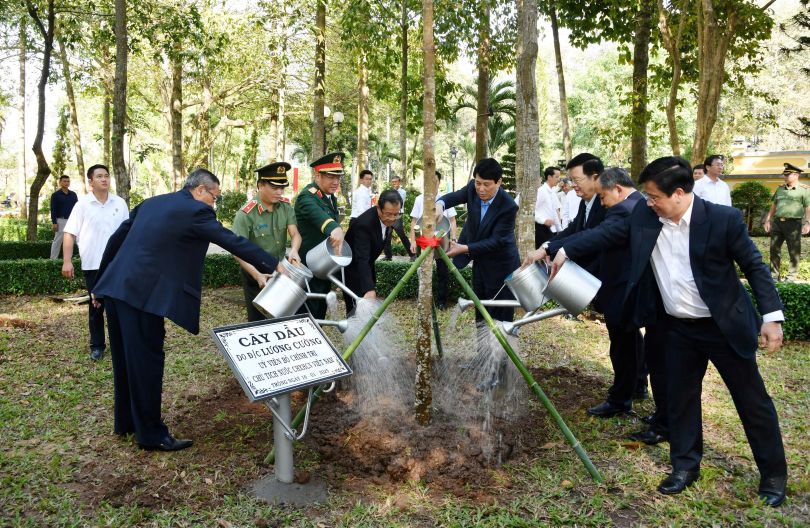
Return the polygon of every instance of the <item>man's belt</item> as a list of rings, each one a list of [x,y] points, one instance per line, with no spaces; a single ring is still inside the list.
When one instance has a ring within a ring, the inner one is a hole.
[[[801,218],[799,217],[780,217],[779,216],[778,221],[782,222],[796,220],[801,220]]]

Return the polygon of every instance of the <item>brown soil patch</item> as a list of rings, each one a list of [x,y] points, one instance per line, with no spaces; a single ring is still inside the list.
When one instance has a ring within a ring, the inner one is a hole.
[[[403,411],[359,415],[349,390],[326,395],[313,405],[308,432],[303,440],[307,468],[298,477],[305,481],[309,473],[324,479],[335,489],[364,494],[375,488],[392,489],[404,482],[422,482],[437,496],[451,495],[476,501],[490,502],[497,494],[502,500],[511,486],[508,476],[497,468],[505,463],[518,465],[549,454],[550,449],[569,449],[557,429],[549,429],[546,411],[533,409],[516,418],[493,416],[491,439],[483,438],[480,423],[460,423],[458,419],[436,410],[429,427],[416,426],[409,406]],[[68,487],[79,494],[89,509],[103,501],[118,506],[169,507],[177,503],[193,509],[219,504],[223,496],[237,493],[253,480],[272,473],[272,467],[262,463],[272,444],[272,415],[263,404],[250,404],[234,379],[206,396],[189,395],[173,416],[165,417],[179,436],[196,439],[193,448],[175,454],[139,451],[131,438],[111,438],[81,457],[80,469]],[[562,416],[569,421],[591,401],[604,394],[605,382],[575,370],[561,368],[553,369],[532,369],[532,374],[551,397]],[[304,403],[297,394],[292,404],[296,410]],[[489,454],[482,446],[490,443]]]
[[[0,328],[21,328],[30,329],[35,327],[35,324],[33,322],[18,318],[9,316],[4,314],[0,314]]]

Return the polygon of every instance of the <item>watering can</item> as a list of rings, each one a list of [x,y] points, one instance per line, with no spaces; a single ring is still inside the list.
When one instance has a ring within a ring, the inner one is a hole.
[[[296,281],[284,273],[276,273],[265,286],[259,294],[254,298],[253,303],[255,307],[269,318],[277,318],[295,314],[307,298],[307,293]]]
[[[344,240],[339,254],[336,253],[328,237],[310,250],[306,255],[307,264],[313,275],[320,279],[332,281],[335,284],[345,293],[352,297],[355,301],[359,301],[360,297],[350,290],[342,281],[337,279],[333,274],[347,266],[352,262],[352,252],[348,243]]]
[[[540,308],[548,299],[545,294],[545,290],[547,286],[549,278],[547,270],[545,266],[537,262],[527,266],[516,270],[507,277],[504,282],[525,311],[532,312]]]
[[[554,277],[548,281],[544,291],[545,295],[555,300],[570,313],[574,315],[579,314],[593,300],[602,284],[600,280],[595,277],[583,268],[571,260],[566,260]]]
[[[449,244],[450,222],[448,218],[441,214],[434,228],[434,236],[441,239],[440,245],[444,250],[448,250]],[[421,233],[422,222],[424,214],[416,223],[414,230]]]

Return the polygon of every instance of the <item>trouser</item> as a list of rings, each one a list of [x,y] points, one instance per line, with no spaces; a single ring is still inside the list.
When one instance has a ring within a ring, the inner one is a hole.
[[[553,235],[550,227],[544,224],[540,224],[535,222],[535,236],[534,245],[535,249],[539,248],[542,244],[549,240]]]
[[[783,242],[786,242],[790,261],[788,277],[794,279],[797,277],[801,251],[801,232],[802,218],[774,218],[771,227],[770,250],[770,267],[772,275],[777,277],[781,277],[780,269],[781,261],[781,249]]]
[[[165,357],[163,346],[165,334],[164,318],[141,311],[120,300],[106,297],[105,302],[110,330],[110,344],[113,369],[115,406],[114,413],[114,431],[118,434],[135,433],[137,442],[146,445],[157,445],[169,434],[167,426],[161,420],[162,387]]]
[[[499,281],[493,281],[491,277],[485,277],[491,281],[485,283],[484,273],[479,271],[478,266],[473,266],[473,282],[472,287],[475,294],[481,300],[488,300],[493,298],[501,300],[514,300],[514,296],[507,287],[502,287],[506,275],[501,276]],[[514,308],[510,307],[486,307],[487,310],[493,320],[500,321],[512,321],[514,317]],[[476,309],[476,321],[482,321],[483,317],[480,312]]]
[[[253,304],[253,300],[260,293],[261,289],[256,281],[246,272],[240,267],[247,318],[249,322],[261,321],[267,319],[265,315],[260,312]]]
[[[610,347],[609,352],[614,374],[614,381],[608,392],[607,401],[615,405],[628,408],[632,407],[632,397],[637,388],[639,376],[639,368],[643,360],[643,340],[639,329],[626,330],[623,325],[607,323],[607,327],[610,340]]]
[[[55,232],[53,241],[51,247],[50,255],[50,259],[60,259],[62,252],[62,246],[64,231],[65,226],[68,220],[64,218],[57,218],[57,222],[58,230]]]
[[[410,244],[408,236],[405,232],[402,218],[400,217],[393,226],[393,230],[397,234],[407,253],[410,257],[414,257],[414,253],[410,247]],[[388,237],[385,241],[384,246],[384,250],[385,258],[390,260],[392,258],[391,241],[392,237]]]
[[[662,325],[655,325],[645,327],[644,344],[644,361],[648,369],[653,398],[656,408],[650,428],[661,435],[668,436],[669,432],[667,409],[668,404],[667,393],[667,380],[665,347],[666,339],[666,332]]]
[[[88,305],[88,321],[90,337],[90,347],[93,348],[99,347],[103,349],[106,345],[104,323],[104,308],[94,308],[92,301]],[[98,270],[82,270],[85,280],[88,294],[90,294],[95,285],[97,278]]]
[[[755,357],[743,358],[732,349],[712,318],[687,320],[668,317],[666,333],[666,362],[668,390],[668,416],[670,428],[670,454],[673,471],[698,470],[703,453],[701,402],[702,383],[709,361],[713,363],[728,388],[741,421],[759,471],[763,478],[783,476],[787,473],[785,454],[776,411],[759,372]]]
[[[434,261],[436,265],[436,279],[433,284],[433,297],[434,305],[442,307],[446,306],[448,298],[450,275],[449,269],[444,261],[438,254],[438,249],[434,249]],[[417,246],[415,256],[421,255],[422,249]]]

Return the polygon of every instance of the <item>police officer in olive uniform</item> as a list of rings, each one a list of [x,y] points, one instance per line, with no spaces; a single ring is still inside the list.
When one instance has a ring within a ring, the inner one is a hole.
[[[301,253],[306,264],[307,253],[313,248],[327,238],[336,250],[342,248],[344,232],[340,225],[340,219],[335,194],[338,190],[343,172],[342,161],[344,157],[342,151],[326,155],[310,164],[314,172],[314,181],[305,187],[297,196],[294,208],[299,230],[302,237]],[[320,299],[311,299],[306,301],[307,306],[315,319],[323,319],[326,313],[326,302]],[[313,293],[328,293],[332,287],[330,281],[314,278],[309,281],[310,289]]]
[[[778,187],[772,198],[773,203],[769,211],[764,224],[765,231],[771,235],[770,242],[770,266],[772,275],[776,278],[780,278],[781,249],[783,242],[787,242],[790,266],[786,280],[795,280],[797,276],[801,250],[801,235],[807,235],[810,231],[810,189],[807,185],[798,183],[802,170],[789,163],[785,163],[783,174],[785,184]]]
[[[303,239],[297,229],[295,212],[289,202],[283,195],[284,189],[289,185],[287,172],[291,167],[287,162],[276,162],[257,169],[257,196],[236,213],[233,224],[233,232],[253,242],[279,260],[284,259],[288,237],[292,243],[288,258],[291,263],[300,264],[299,250]],[[237,258],[240,264],[248,321],[257,321],[265,319],[264,315],[255,308],[252,302],[265,285],[271,275],[263,274],[247,262]]]

